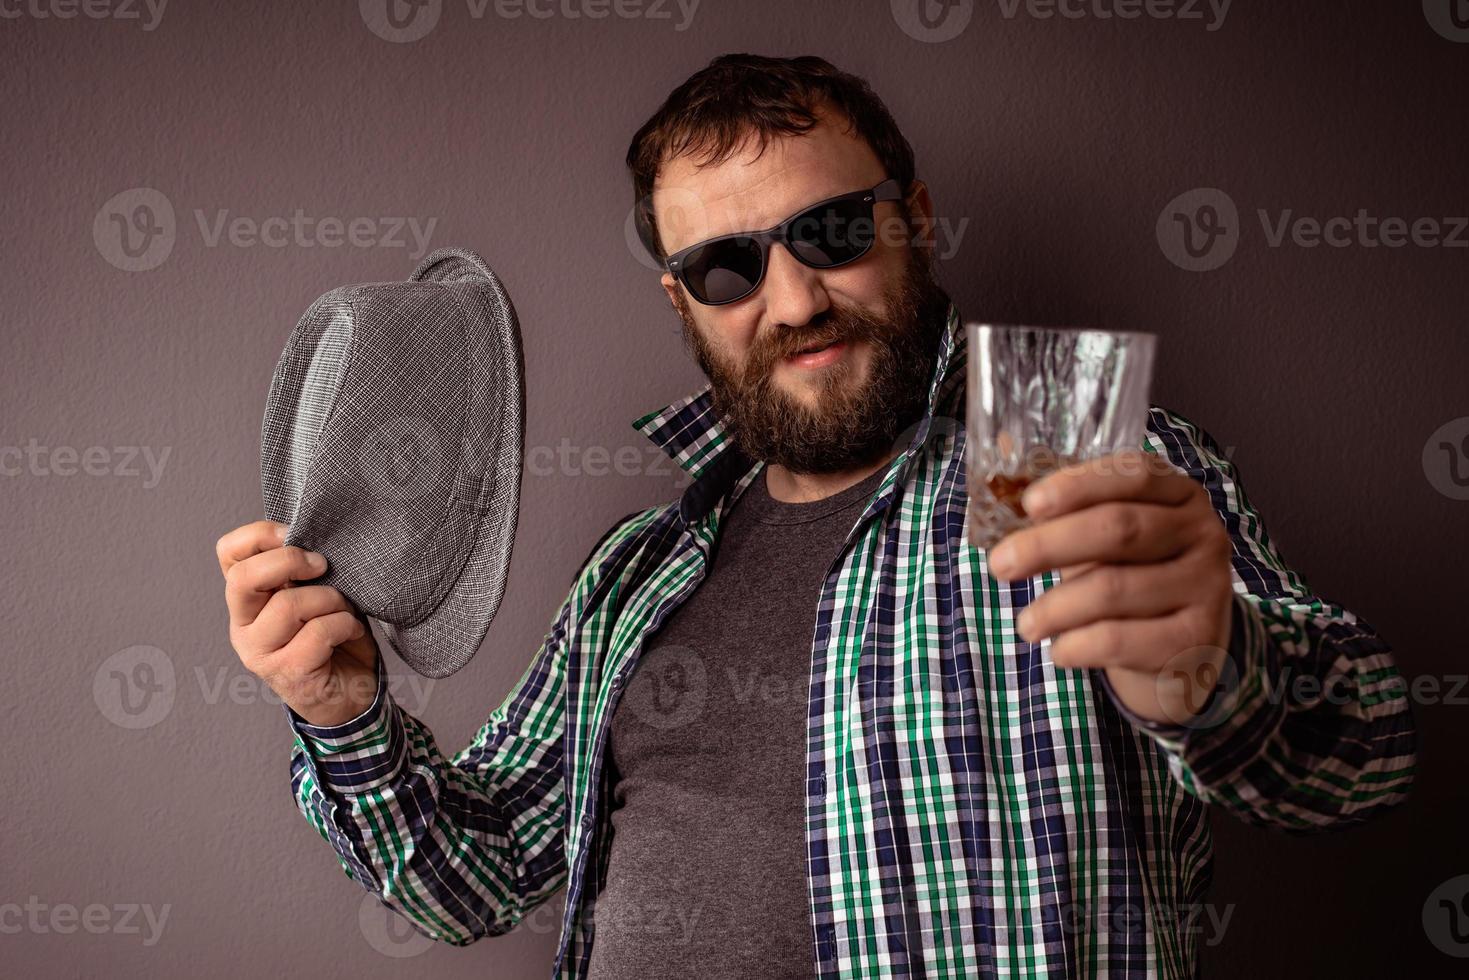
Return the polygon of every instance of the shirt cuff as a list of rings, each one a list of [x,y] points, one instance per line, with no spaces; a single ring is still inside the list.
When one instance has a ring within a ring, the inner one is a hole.
[[[1154,738],[1166,751],[1179,757],[1203,781],[1210,782],[1227,777],[1252,760],[1279,725],[1284,715],[1284,703],[1272,694],[1271,678],[1278,676],[1281,652],[1271,639],[1258,607],[1240,591],[1232,596],[1230,634],[1227,652],[1218,680],[1193,717],[1183,722],[1158,722],[1140,716],[1127,707],[1116,694],[1103,669],[1096,670],[1098,682],[1120,714],[1136,728]]]
[[[401,771],[406,753],[406,734],[399,712],[386,683],[381,652],[376,664],[377,688],[373,702],[357,717],[336,726],[311,725],[289,707],[285,706],[288,721],[319,785],[343,794],[363,793],[389,782]]]

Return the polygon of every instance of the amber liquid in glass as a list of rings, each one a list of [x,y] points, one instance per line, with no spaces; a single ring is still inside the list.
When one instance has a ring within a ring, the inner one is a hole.
[[[1040,474],[1028,474],[1016,475],[996,474],[988,479],[987,486],[994,498],[1009,507],[1016,515],[1023,518],[1027,516],[1021,501],[1021,497],[1028,486],[1038,478]]]

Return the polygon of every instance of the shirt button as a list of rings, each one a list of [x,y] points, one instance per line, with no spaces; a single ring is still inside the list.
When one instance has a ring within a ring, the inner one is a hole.
[[[593,828],[595,820],[592,814],[589,813],[584,815],[581,821],[581,826],[584,831],[589,831]]]
[[[825,771],[822,771],[819,777],[818,784],[819,797],[824,801],[826,799],[827,791],[827,777]]]

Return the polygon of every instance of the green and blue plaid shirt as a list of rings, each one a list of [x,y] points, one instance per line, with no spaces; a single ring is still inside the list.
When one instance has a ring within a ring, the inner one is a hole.
[[[1402,682],[1385,643],[1353,613],[1314,596],[1274,549],[1232,466],[1204,430],[1153,406],[1144,445],[1202,483],[1233,539],[1234,605],[1230,656],[1238,682],[1214,698],[1207,727],[1144,725],[1113,700],[1100,672],[1054,667],[1047,646],[1018,639],[1014,617],[1058,578],[1054,572],[1007,584],[988,574],[985,551],[966,545],[965,334],[952,306],[929,390],[928,409],[854,525],[821,590],[811,652],[806,763],[806,876],[817,977],[1188,977],[1194,973],[1211,864],[1207,803],[1255,823],[1302,832],[1354,823],[1402,800],[1412,780],[1415,736]],[[334,849],[346,873],[430,936],[455,945],[506,932],[563,886],[568,892],[553,977],[585,977],[610,850],[608,735],[611,717],[644,641],[700,584],[727,510],[761,469],[735,449],[713,413],[707,388],[633,423],[693,476],[680,500],[627,516],[597,542],[518,685],[464,750],[445,758],[426,727],[395,704],[384,684],[363,716],[335,728],[312,727],[293,715],[292,782],[299,809]]]

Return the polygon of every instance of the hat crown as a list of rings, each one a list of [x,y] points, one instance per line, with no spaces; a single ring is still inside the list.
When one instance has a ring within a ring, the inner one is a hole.
[[[484,608],[453,612],[464,645],[487,628],[503,589],[518,508],[523,406],[518,326],[509,298],[480,259],[456,251],[431,255],[411,281],[343,286],[322,295],[300,319],[274,372],[262,434],[262,480],[267,517],[290,525],[287,542],[326,553],[331,567],[319,582],[337,587],[364,613],[396,629],[395,638],[433,616],[468,569],[473,579],[472,599]],[[463,664],[474,649],[428,651],[446,659],[430,669],[399,647],[414,668],[438,677]]]

